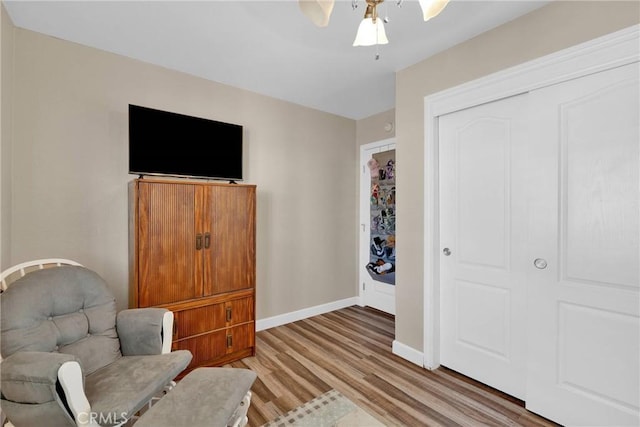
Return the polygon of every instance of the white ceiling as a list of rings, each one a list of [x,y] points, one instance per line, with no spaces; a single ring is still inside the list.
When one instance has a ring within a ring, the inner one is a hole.
[[[395,0],[388,0],[378,8],[381,16],[387,15],[390,21],[385,27],[390,43],[379,48],[380,60],[375,60],[376,47],[351,47],[365,8],[364,0],[359,0],[357,11],[352,11],[351,0],[337,0],[328,28],[317,28],[301,13],[295,0],[267,1],[236,1],[3,1],[12,20],[17,26],[208,79],[350,118],[359,119],[393,108],[395,104],[395,72],[546,4],[544,0],[474,1],[453,0],[439,16],[425,23],[422,19],[418,2],[407,0],[398,8]]]

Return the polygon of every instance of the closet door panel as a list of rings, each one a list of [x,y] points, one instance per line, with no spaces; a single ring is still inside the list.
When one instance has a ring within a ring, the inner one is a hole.
[[[527,95],[519,95],[442,116],[439,123],[440,155],[440,236],[442,254],[440,259],[441,285],[441,363],[448,367],[521,399],[526,396],[526,284],[525,279],[527,215],[525,185],[525,149],[528,143],[527,112]]]
[[[640,139],[639,64],[634,63],[531,92],[532,109],[536,112],[531,133],[535,142],[527,158],[538,167],[531,170],[530,203],[530,250],[528,275],[529,351],[526,405],[528,409],[565,425],[639,426],[640,420],[640,223],[638,214],[640,205]],[[546,259],[548,265],[534,265],[534,259]]]

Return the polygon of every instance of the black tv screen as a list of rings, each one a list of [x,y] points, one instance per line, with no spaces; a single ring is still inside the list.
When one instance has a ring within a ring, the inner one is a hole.
[[[243,130],[242,126],[134,105],[129,105],[129,173],[141,175],[160,175],[232,180],[242,180],[242,152]]]

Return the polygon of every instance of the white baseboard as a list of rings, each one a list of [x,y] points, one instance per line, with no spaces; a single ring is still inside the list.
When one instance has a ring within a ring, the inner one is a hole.
[[[424,365],[424,354],[394,339],[392,346],[392,353],[400,357],[421,367],[425,366]]]
[[[256,331],[259,331],[290,323],[308,318],[314,316],[337,310],[355,305],[359,305],[360,301],[360,297],[353,297],[349,298],[291,312],[263,319],[256,320]]]

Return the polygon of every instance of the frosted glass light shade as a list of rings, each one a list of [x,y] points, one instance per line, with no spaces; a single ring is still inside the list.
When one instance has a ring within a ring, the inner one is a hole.
[[[298,4],[303,14],[309,18],[317,27],[327,27],[334,5],[334,0],[299,0]]]
[[[424,21],[427,21],[432,18],[436,16],[445,8],[449,1],[450,0],[419,0],[419,3],[422,9]]]
[[[388,44],[388,41],[382,20],[379,17],[374,24],[372,18],[364,18],[361,22],[358,29],[356,37],[352,46],[370,46],[378,44]]]

